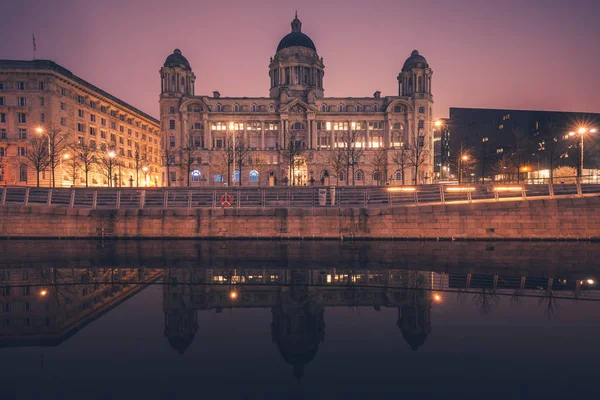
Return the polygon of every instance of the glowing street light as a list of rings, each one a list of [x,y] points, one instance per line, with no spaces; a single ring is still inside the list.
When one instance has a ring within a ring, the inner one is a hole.
[[[434,293],[433,299],[435,302],[440,303],[442,302],[442,298],[441,295],[440,295],[436,293],[435,295]]]
[[[229,295],[230,299],[234,300],[237,299],[238,295],[239,294],[235,291],[231,291]]]
[[[584,162],[584,137],[586,133],[596,133],[598,129],[594,128],[590,128],[582,126],[577,129],[577,133],[579,134],[579,142],[580,158],[577,173],[578,180],[580,180],[582,177]],[[573,132],[569,132],[569,136],[573,136],[576,134]]]
[[[45,297],[48,293],[46,289],[42,289],[40,292],[40,296]]]
[[[142,170],[144,174],[144,183],[146,187],[148,185],[148,181],[147,177],[148,167],[146,166],[145,165],[142,169]]]

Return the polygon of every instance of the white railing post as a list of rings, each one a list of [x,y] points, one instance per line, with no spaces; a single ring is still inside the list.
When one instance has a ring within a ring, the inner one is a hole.
[[[187,208],[190,209],[192,208],[192,190],[189,190],[188,193],[188,201]]]
[[[51,205],[52,197],[52,189],[50,188],[48,192],[47,205],[49,206]]]
[[[28,204],[29,197],[30,193],[30,189],[28,186],[26,189],[24,201],[24,205],[27,206]]]
[[[117,210],[120,209],[121,195],[121,191],[119,190],[117,190],[116,207]]]
[[[467,194],[467,199],[468,203],[472,203],[472,191],[468,189],[471,189],[469,188],[468,187]]]
[[[287,207],[289,208],[291,205],[291,195],[290,191],[291,192],[289,188],[288,187],[287,194]]]
[[[168,190],[165,190],[163,198],[163,209],[167,209],[168,207]]]
[[[74,208],[75,197],[75,193],[76,193],[75,189],[71,189],[70,195],[69,208]]]
[[[439,185],[440,191],[440,195],[441,203],[444,204],[445,204],[444,186],[445,185]]]
[[[94,209],[94,211],[97,207],[97,203],[98,191],[96,190],[94,190],[93,194],[92,205],[92,209]]]
[[[554,190],[552,181],[551,180],[548,184],[549,188],[549,194],[551,198],[554,198]]]
[[[367,208],[368,199],[367,198],[367,190],[363,188],[363,204],[364,208]]]
[[[416,206],[417,204],[417,207],[419,203],[418,202],[418,190],[415,190],[414,193],[414,200]]]
[[[579,178],[577,181],[577,194],[579,197],[583,197],[582,189],[581,185],[581,181]]]
[[[140,193],[140,198],[139,209],[144,209],[145,204],[145,200],[146,190],[142,190]]]
[[[522,186],[522,199],[525,200],[527,199],[526,189],[526,185],[524,183]]]
[[[5,205],[6,201],[6,198],[8,187],[6,187],[3,189],[2,196],[2,205]]]
[[[263,209],[266,208],[266,190],[264,189],[262,189],[262,207]],[[313,207],[314,205],[314,198],[313,200]]]
[[[237,200],[236,205],[237,203],[237,208],[239,209],[241,205],[241,199],[240,201],[241,194],[241,190],[238,190],[237,193]]]
[[[216,192],[214,189],[212,192],[212,208],[216,208]]]

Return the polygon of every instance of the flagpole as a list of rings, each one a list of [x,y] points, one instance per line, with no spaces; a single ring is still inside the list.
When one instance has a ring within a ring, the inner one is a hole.
[[[35,60],[36,47],[35,40],[35,35],[33,32],[32,36],[33,48],[33,60]]]

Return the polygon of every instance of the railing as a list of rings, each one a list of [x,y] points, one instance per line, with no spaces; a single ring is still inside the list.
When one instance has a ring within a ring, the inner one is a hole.
[[[266,188],[248,187],[165,188],[63,188],[7,187],[0,188],[0,204],[7,205],[36,206],[36,205],[83,209],[186,209],[209,208],[263,208],[286,207],[304,208],[325,207],[355,207],[368,208],[450,203],[513,200],[525,200],[529,198],[600,195],[600,184],[524,184],[520,185],[432,185],[410,186],[374,186],[270,187]]]

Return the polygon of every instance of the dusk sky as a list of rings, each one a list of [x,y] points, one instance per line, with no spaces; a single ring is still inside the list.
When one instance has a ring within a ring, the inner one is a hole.
[[[600,112],[600,77],[597,72],[600,65],[600,0],[495,0],[425,0],[414,2],[395,0],[328,1],[324,0],[280,1],[126,0],[3,0],[0,4],[3,28],[0,37],[0,59],[32,59],[32,32],[36,35],[37,58],[54,60],[84,79],[152,115],[158,117],[159,69],[174,48],[180,48],[190,63],[196,76],[196,95],[204,95],[218,89],[222,96],[269,96],[268,62],[281,38],[288,33],[296,8],[304,32],[312,38],[325,64],[325,96],[370,96],[378,89],[385,95],[398,95],[396,78],[405,60],[415,48],[425,56],[434,72],[432,86],[435,103],[434,114],[438,117],[448,116],[448,107],[508,108]]]

